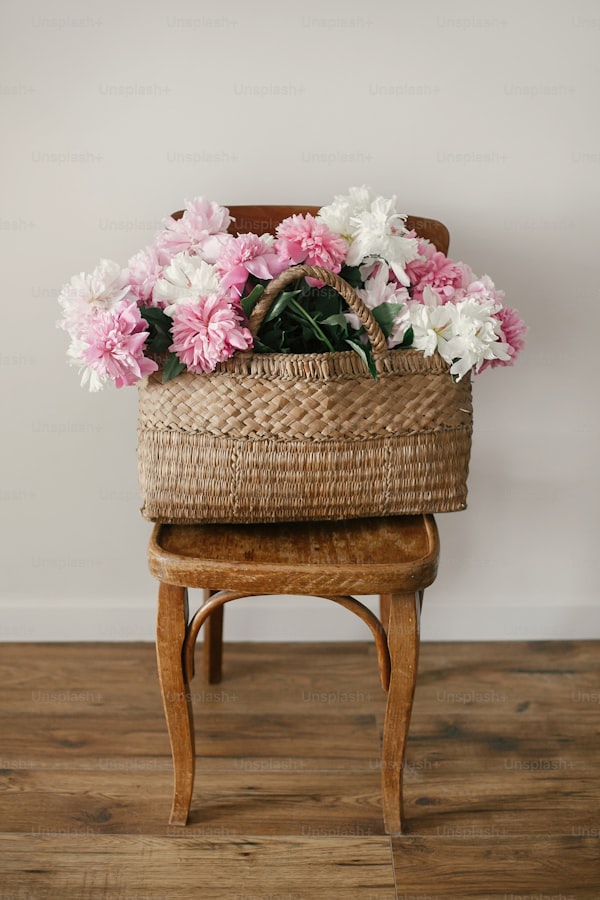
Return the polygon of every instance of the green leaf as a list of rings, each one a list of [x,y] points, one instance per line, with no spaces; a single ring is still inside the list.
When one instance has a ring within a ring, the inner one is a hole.
[[[334,328],[339,327],[346,331],[348,324],[346,319],[342,312],[330,315],[326,318],[320,320],[320,324],[329,326]]]
[[[166,358],[163,366],[162,383],[166,383],[180,374],[186,369],[185,364],[181,363],[175,354],[171,352]]]
[[[259,339],[255,337],[253,344],[253,348],[254,352],[265,353],[270,353],[277,352],[271,346],[265,343]]]
[[[169,328],[172,320],[166,314],[162,308],[156,307],[140,307],[140,316],[145,319],[150,324],[159,326],[163,324],[167,328]]]
[[[146,307],[140,309],[140,316],[148,323],[149,333],[149,337],[147,341],[148,348],[156,354],[160,355],[164,354],[168,349],[172,342],[171,328],[172,324],[172,319],[165,314],[163,310],[157,307]]]
[[[344,280],[354,288],[358,287],[362,287],[363,283],[360,273],[360,268],[356,266],[343,266],[339,274],[342,279]]]
[[[317,323],[304,308],[293,299],[291,299],[290,302],[296,312],[305,318],[310,327],[312,334],[323,343],[330,352],[334,352],[334,348],[330,341],[321,329]]]
[[[370,310],[373,316],[379,325],[385,337],[388,338],[392,332],[395,320],[399,311],[403,308],[403,304],[395,303],[385,302]]]
[[[291,301],[300,293],[300,290],[296,290],[292,291],[283,291],[276,299],[269,309],[263,321],[266,323],[271,321],[281,315],[288,306]]]
[[[402,342],[400,346],[404,348],[407,348],[411,346],[414,340],[414,331],[412,326],[409,326],[404,335]]]
[[[250,316],[255,306],[265,289],[262,284],[257,284],[247,296],[241,299],[241,307],[248,318]]]
[[[355,342],[351,340],[346,340],[345,343],[353,350],[357,353],[364,363],[374,380],[378,381],[378,377],[374,360],[370,348],[358,342]]]

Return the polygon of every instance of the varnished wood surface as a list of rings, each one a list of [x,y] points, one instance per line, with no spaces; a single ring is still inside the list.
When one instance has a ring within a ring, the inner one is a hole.
[[[385,704],[372,643],[356,644],[227,644],[221,685],[206,685],[198,675],[190,689],[196,717],[197,791],[201,801],[185,831],[166,823],[172,790],[172,768],[152,644],[0,645],[0,900],[130,900],[319,898],[462,900],[597,900],[600,895],[600,692],[597,642],[422,644],[404,777],[407,835],[390,839],[383,834],[380,785],[380,745]]]
[[[420,637],[420,601],[417,593],[405,595],[393,594],[389,597],[388,639],[391,662],[391,676],[383,725],[382,748],[382,803],[386,833],[399,835],[405,828],[403,812],[403,779],[405,767],[405,756],[416,683]]]
[[[439,548],[439,540],[434,518],[430,516],[400,516],[384,518],[349,520],[337,523],[317,522],[280,523],[272,525],[155,525],[149,547],[149,569],[158,580],[185,586],[265,593],[328,594],[376,594],[394,591],[409,591],[430,585],[436,577]]]
[[[195,775],[195,753],[193,711],[189,681],[182,658],[188,618],[188,600],[186,589],[162,583],[159,589],[156,642],[157,663],[162,700],[170,738],[174,771],[174,793],[169,822],[176,825],[186,825]]]

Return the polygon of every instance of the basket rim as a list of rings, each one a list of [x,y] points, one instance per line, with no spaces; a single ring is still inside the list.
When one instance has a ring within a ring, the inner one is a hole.
[[[373,378],[364,363],[355,351],[354,350],[326,351],[318,353],[261,353],[253,350],[239,351],[229,358],[217,364],[214,370],[206,373],[194,373],[187,369],[168,382],[162,382],[163,366],[159,363],[158,370],[143,378],[139,385],[159,382],[165,385],[185,379],[207,379],[221,375],[238,375],[248,378],[266,376],[301,380],[337,377],[360,378]],[[380,356],[381,365],[378,375],[384,377],[395,374],[409,374],[440,375],[450,379],[450,364],[436,351],[427,357],[422,351],[412,348],[398,348],[386,349]],[[470,372],[460,380],[470,382]]]

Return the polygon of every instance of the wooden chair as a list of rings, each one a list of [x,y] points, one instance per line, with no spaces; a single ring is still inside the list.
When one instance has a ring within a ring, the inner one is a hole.
[[[195,755],[193,712],[189,686],[194,674],[194,648],[200,628],[204,625],[204,672],[209,684],[222,680],[223,604],[247,596],[296,594],[321,597],[336,602],[360,617],[374,635],[382,687],[388,692],[382,742],[382,800],[385,831],[390,834],[401,833],[403,822],[403,767],[418,666],[420,610],[424,591],[436,578],[440,544],[435,521],[431,514],[330,522],[289,523],[272,525],[154,525],[148,556],[150,572],[160,581],[156,641],[159,677],[174,766],[174,794],[169,824],[185,826],[188,819],[194,783]],[[280,220],[297,211],[316,213],[318,207],[260,206],[230,206],[236,231],[271,232]],[[449,233],[440,222],[410,217],[407,224],[446,253]],[[205,594],[201,607],[190,617],[188,605],[188,588],[202,588]],[[380,619],[355,597],[374,594],[380,596]]]

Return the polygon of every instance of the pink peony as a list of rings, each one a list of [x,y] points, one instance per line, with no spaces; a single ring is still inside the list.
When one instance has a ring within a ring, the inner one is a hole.
[[[177,220],[169,216],[164,222],[164,228],[156,238],[156,246],[167,255],[169,260],[182,251],[199,256],[207,262],[214,263],[219,253],[228,228],[232,220],[228,210],[214,202],[198,197],[191,201],[185,200],[185,210],[181,218]]]
[[[460,263],[456,263],[437,250],[431,242],[421,239],[418,246],[419,254],[418,258],[406,263],[406,272],[413,287],[413,299],[423,303],[423,290],[427,285],[437,293],[442,303],[452,299],[457,289],[461,286],[464,272]]]
[[[126,300],[109,309],[99,309],[89,320],[86,332],[81,336],[82,346],[79,359],[88,367],[83,373],[82,384],[89,380],[91,390],[99,390],[107,379],[113,380],[117,388],[132,385],[158,368],[157,363],[143,356],[143,350],[148,334],[145,321],[141,317],[138,307],[134,302]]]
[[[276,230],[277,238],[277,253],[282,261],[284,268],[302,263],[324,267],[335,273],[339,272],[348,252],[348,245],[345,239],[332,231],[322,222],[317,220],[310,214],[304,215],[293,215],[280,223]]]
[[[269,235],[260,236],[250,233],[230,238],[224,245],[216,261],[216,267],[221,277],[221,285],[225,290],[230,289],[235,296],[241,296],[244,287],[250,274],[260,279],[270,280],[281,272],[286,265],[277,255],[274,248],[274,239]]]
[[[499,339],[508,345],[510,357],[508,360],[496,359],[485,360],[476,371],[481,372],[488,368],[492,368],[501,365],[512,365],[515,361],[523,348],[525,343],[524,338],[527,331],[527,327],[515,309],[508,307],[503,307],[495,313],[495,317],[500,323],[500,330]]]
[[[480,303],[490,300],[501,307],[504,299],[504,292],[497,289],[494,283],[490,277],[486,275],[479,277],[475,277],[469,267],[462,264],[459,264],[463,269],[462,287],[457,291],[457,296],[453,298],[454,303],[467,298],[475,299]]]
[[[393,274],[391,267],[381,260],[377,260],[374,265],[369,264],[370,275],[364,280],[364,289],[357,289],[358,296],[369,309],[373,309],[385,303],[397,304],[401,307],[396,314],[392,330],[388,337],[388,345],[390,349],[402,343],[406,331],[410,324],[407,302],[410,298],[407,288],[398,284],[395,278],[389,279]],[[348,311],[343,314],[352,327],[358,330],[362,326],[355,312]]]
[[[144,304],[151,299],[155,284],[162,274],[163,266],[169,261],[167,256],[153,245],[150,245],[136,254],[128,261],[128,280],[133,294]]]
[[[177,306],[174,312],[172,329],[173,343],[169,349],[174,352],[189,371],[199,374],[213,371],[218,363],[227,359],[237,350],[244,350],[252,347],[253,341],[250,331],[241,324],[240,318],[227,298],[215,294],[205,297],[201,297],[197,303],[184,303]]]

